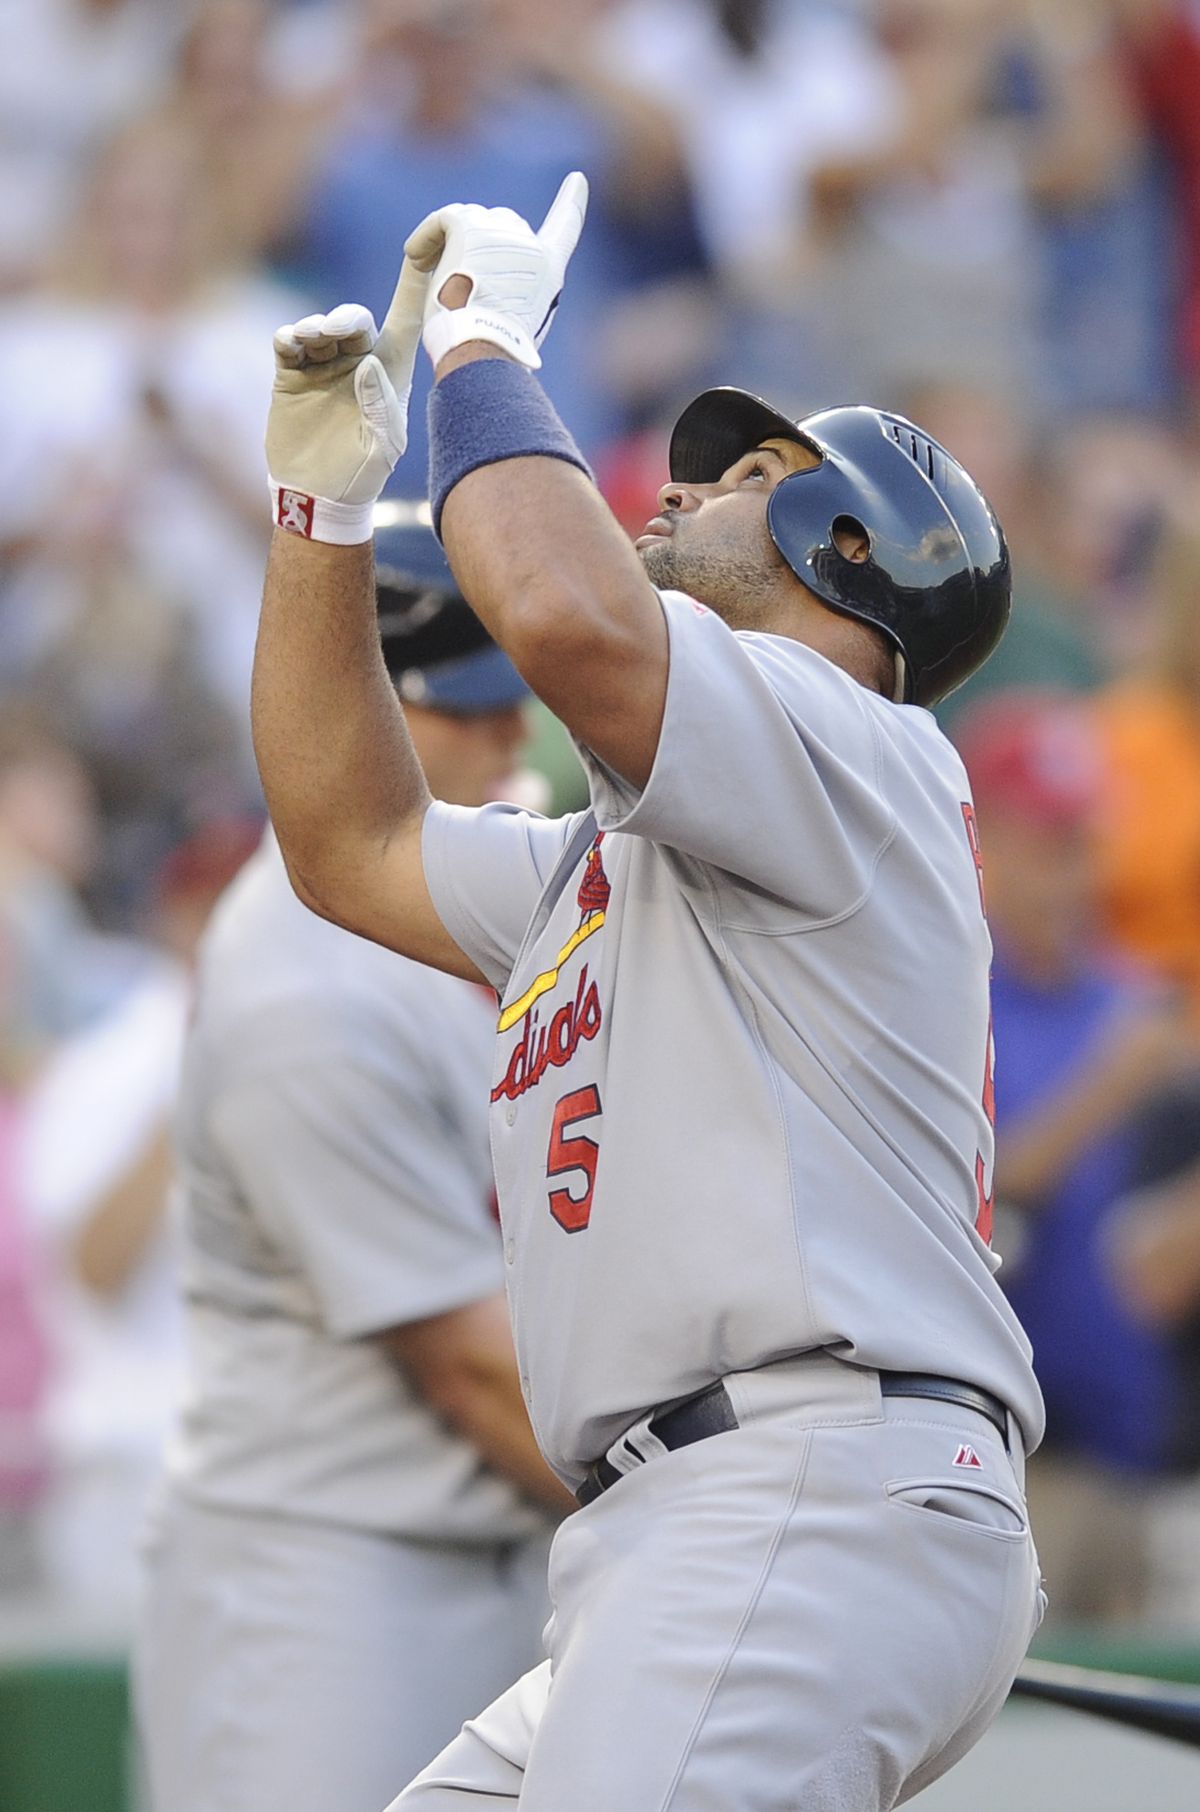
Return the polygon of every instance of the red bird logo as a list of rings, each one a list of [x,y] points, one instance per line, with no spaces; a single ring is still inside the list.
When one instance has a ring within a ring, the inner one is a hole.
[[[605,910],[610,896],[610,885],[604,870],[600,850],[605,833],[601,831],[597,835],[588,853],[584,875],[577,894],[577,903],[584,914]]]

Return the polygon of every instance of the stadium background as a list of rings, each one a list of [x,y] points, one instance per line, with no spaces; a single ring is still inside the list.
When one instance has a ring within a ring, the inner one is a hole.
[[[546,381],[620,517],[634,530],[651,514],[673,413],[707,382],[739,382],[799,411],[862,396],[914,415],[972,468],[1007,524],[1017,571],[1013,630],[983,681],[948,702],[946,727],[978,761],[985,850],[991,797],[1008,964],[1004,998],[1022,1068],[1006,1096],[1004,1026],[998,1023],[1000,1111],[1042,1135],[999,1180],[1001,1247],[1039,1325],[1052,1397],[1043,1525],[1066,1588],[1042,1650],[1200,1677],[1200,1370],[1200,1086],[1200,4],[1195,0],[90,0],[0,0],[0,1009],[0,1801],[6,1812],[115,1811],[128,1797],[122,1659],[136,1577],[137,1511],[168,1421],[179,1353],[168,1212],[170,1104],[196,936],[262,820],[247,731],[248,674],[267,530],[261,445],[275,324],[349,298],[385,309],[404,235],[430,207],[454,198],[506,204],[539,219],[565,169],[587,170],[594,205],[546,358]],[[968,1781],[956,1774],[927,1804],[1174,1808],[1196,1803],[1200,1762],[1052,1714],[1011,1712]],[[1071,1064],[1096,1062],[1114,1108],[1072,1164],[1049,1164]],[[542,718],[530,756],[560,807],[579,801],[579,773],[557,727]],[[421,392],[396,492],[422,491]],[[1092,1050],[1094,990],[1112,986],[1123,1009]],[[1054,911],[1075,967],[1057,976],[1040,933]],[[1093,761],[1086,814],[1071,815],[1065,771]],[[1039,892],[1069,842],[1076,867]],[[1053,693],[1031,720],[1029,688]]]

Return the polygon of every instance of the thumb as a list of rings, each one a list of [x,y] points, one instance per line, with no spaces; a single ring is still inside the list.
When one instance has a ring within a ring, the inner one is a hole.
[[[411,381],[411,366],[406,376],[402,391],[399,395],[383,363],[372,353],[363,358],[355,370],[354,385],[362,421],[375,451],[385,456],[389,470],[407,446],[407,411]]]
[[[382,363],[373,353],[364,357],[356,367],[354,375],[355,396],[364,417],[375,431],[388,423],[398,404],[396,391]]]
[[[556,251],[564,267],[569,260],[580,237],[587,209],[588,195],[588,181],[581,171],[573,171],[565,177],[536,236],[546,248]]]
[[[404,247],[406,258],[421,272],[431,272],[442,255],[451,225],[461,216],[463,204],[455,203],[435,210],[426,216],[408,237]]]

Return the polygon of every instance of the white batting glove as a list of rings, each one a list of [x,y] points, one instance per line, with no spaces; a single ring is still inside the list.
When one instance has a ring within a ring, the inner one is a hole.
[[[266,436],[274,519],[279,526],[313,539],[347,545],[371,539],[373,506],[407,443],[407,416],[417,349],[420,338],[428,276],[406,259],[382,330],[378,331],[369,310],[358,304],[342,304],[326,315],[312,315],[278,330],[274,338],[276,371]]]
[[[435,367],[451,348],[477,339],[496,345],[533,370],[542,365],[538,349],[549,329],[559,300],[566,268],[580,236],[586,212],[589,185],[581,172],[566,176],[539,230],[535,231],[511,209],[454,203],[427,216],[405,243],[406,256],[418,270],[432,272],[425,307],[423,343]],[[447,309],[438,299],[446,281],[457,274],[471,282],[470,298],[462,308]]]

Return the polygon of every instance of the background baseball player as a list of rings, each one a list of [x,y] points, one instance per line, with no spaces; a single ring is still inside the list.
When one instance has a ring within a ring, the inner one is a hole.
[[[487,1148],[486,1095],[495,1003],[483,990],[394,956],[314,916],[295,898],[270,835],[219,906],[203,952],[178,1114],[191,1368],[185,1409],[150,1539],[147,1601],[137,1660],[138,1698],[153,1804],[157,1811],[372,1812],[485,1700],[540,1655],[549,1515],[572,1504],[536,1451],[521,1398],[502,1290],[503,1265]],[[476,806],[506,787],[524,736],[525,685],[462,602],[428,526],[397,526],[379,535],[382,645],[433,782],[446,797]]]
[[[552,1556],[549,1660],[496,1702],[400,1798],[406,1812],[647,1808],[879,1809],[911,1795],[962,1754],[998,1710],[1038,1617],[1038,1572],[1022,1498],[1023,1451],[1042,1431],[1027,1343],[997,1288],[989,1245],[992,1149],[987,934],[974,818],[963,768],[924,709],[987,657],[1008,617],[1008,553],[994,516],[961,466],[908,422],[859,406],[794,423],[744,392],[707,392],[677,424],[661,511],[633,550],[610,517],[532,372],[582,220],[585,184],[572,177],[537,234],[510,211],[450,206],[417,230],[383,334],[350,305],[282,331],[268,446],[283,529],[273,541],[255,675],[255,736],[273,817],[300,893],[356,929],[451,972],[484,976],[502,991],[491,1125],[521,1376],[541,1448],[585,1507],[560,1528]],[[497,805],[470,812],[431,803],[373,644],[369,500],[404,440],[403,399],[420,324],[439,377],[431,407],[431,499],[464,594],[585,752],[593,809],[556,823]]]

